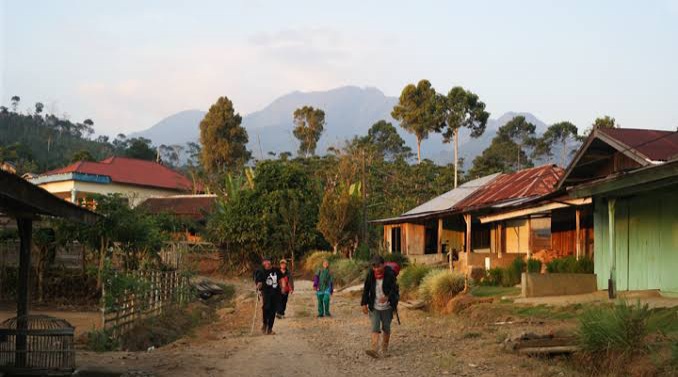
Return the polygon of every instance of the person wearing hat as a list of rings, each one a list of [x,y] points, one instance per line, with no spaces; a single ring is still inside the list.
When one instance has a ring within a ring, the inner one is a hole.
[[[269,335],[274,335],[273,327],[280,300],[281,292],[280,282],[281,274],[279,269],[272,266],[270,257],[264,257],[262,260],[262,265],[255,273],[255,281],[256,287],[260,294],[262,301],[262,310],[263,316],[262,333]]]
[[[282,319],[285,317],[285,313],[288,300],[289,296],[294,290],[292,275],[287,265],[287,261],[283,259],[279,262],[279,267],[281,276],[280,280],[281,292],[281,296],[277,313],[277,318]]]

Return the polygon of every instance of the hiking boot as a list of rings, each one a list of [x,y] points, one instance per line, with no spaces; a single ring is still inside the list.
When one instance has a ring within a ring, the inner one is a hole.
[[[278,319],[282,319],[284,317],[280,314],[276,314],[276,318]]]
[[[371,336],[371,348],[367,350],[366,349],[366,354],[371,357],[376,359],[380,357],[379,353],[378,352],[379,346],[378,348],[379,342],[379,333],[372,333]]]
[[[320,314],[316,316],[318,317],[316,318],[322,318],[325,316]]]
[[[388,334],[384,333],[382,337],[382,354],[384,357],[388,357],[389,355],[389,348],[390,334]]]
[[[266,334],[267,335],[275,335],[277,334],[273,331],[271,330],[268,330]]]

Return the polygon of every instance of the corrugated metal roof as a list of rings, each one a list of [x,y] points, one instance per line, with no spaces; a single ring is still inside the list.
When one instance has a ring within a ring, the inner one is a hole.
[[[615,139],[654,161],[667,161],[678,154],[678,132],[658,130],[636,129],[619,128],[605,129],[602,128],[597,130]]]
[[[500,176],[500,172],[475,179],[465,183],[452,190],[445,193],[406,212],[400,216],[372,221],[374,223],[386,223],[406,222],[409,220],[414,220],[424,218],[442,212],[450,210],[459,202],[463,200],[488,183]]]
[[[139,207],[148,212],[155,214],[166,213],[176,215],[182,217],[187,217],[195,219],[204,219],[206,215],[212,211],[217,199],[216,195],[177,195],[179,196],[159,197],[150,198],[141,203]]]
[[[458,203],[453,207],[457,210],[470,210],[497,204],[517,199],[530,198],[547,194],[553,191],[564,171],[555,165],[544,165],[542,166],[523,170],[509,174],[504,174],[489,183]]]
[[[411,210],[404,213],[404,216],[452,209],[455,205],[500,175],[499,172],[491,175],[485,176],[465,183],[452,190],[451,190],[420,205]]]

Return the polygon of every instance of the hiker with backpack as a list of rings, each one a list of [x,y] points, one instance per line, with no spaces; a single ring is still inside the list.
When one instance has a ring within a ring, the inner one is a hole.
[[[387,357],[391,333],[391,323],[395,312],[397,316],[397,307],[399,299],[399,289],[397,281],[398,266],[386,265],[383,256],[374,256],[371,262],[371,267],[368,272],[365,280],[361,304],[364,314],[368,314],[371,322],[371,347],[365,352],[370,356],[376,358],[380,357],[379,352],[379,346],[380,334],[382,339],[382,355]]]
[[[279,269],[272,266],[271,258],[267,257],[262,257],[262,266],[255,273],[255,281],[256,287],[262,300],[262,312],[263,322],[261,330],[263,334],[268,335],[276,334],[272,331],[280,300],[281,293],[280,282],[281,274]]]
[[[288,300],[290,294],[292,294],[294,290],[294,286],[291,272],[287,267],[287,262],[284,258],[280,262],[279,267],[281,275],[280,281],[281,291],[281,295],[278,310],[276,316],[280,319],[284,319]]]
[[[330,310],[330,299],[333,292],[333,277],[329,268],[329,261],[323,259],[322,266],[314,276],[314,282],[313,286],[316,292],[318,307],[318,318],[327,317],[331,317]]]

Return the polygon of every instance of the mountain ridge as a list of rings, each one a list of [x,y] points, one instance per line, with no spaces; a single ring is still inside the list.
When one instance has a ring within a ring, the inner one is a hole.
[[[330,147],[339,147],[357,135],[365,135],[372,124],[382,119],[399,125],[390,115],[392,108],[399,100],[395,97],[386,96],[379,88],[349,85],[323,91],[293,91],[277,98],[260,110],[243,116],[243,126],[248,130],[249,138],[248,148],[253,151],[254,158],[265,159],[269,153],[295,152],[299,144],[292,134],[293,127],[292,114],[296,108],[306,105],[322,108],[326,114],[326,125],[325,130],[318,144],[318,153],[323,153]],[[207,112],[197,109],[187,109],[164,118],[146,130],[130,134],[129,137],[145,137],[152,140],[155,145],[183,144],[199,140],[199,123]],[[468,130],[462,129],[460,133],[460,156],[467,161],[466,165],[489,145],[498,128],[518,115],[524,115],[529,122],[536,124],[538,135],[546,131],[547,125],[529,112],[508,112],[495,119],[489,119],[485,133],[478,138],[471,138]],[[422,156],[439,163],[449,163],[452,158],[451,145],[443,143],[441,134],[433,133],[422,144]],[[416,143],[414,136],[397,126],[399,133],[411,148],[415,149]]]

